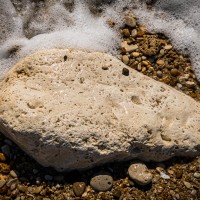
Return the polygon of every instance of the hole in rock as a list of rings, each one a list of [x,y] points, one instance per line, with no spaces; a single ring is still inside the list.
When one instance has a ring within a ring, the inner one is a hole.
[[[68,60],[67,59],[67,55],[64,56],[64,61]]]

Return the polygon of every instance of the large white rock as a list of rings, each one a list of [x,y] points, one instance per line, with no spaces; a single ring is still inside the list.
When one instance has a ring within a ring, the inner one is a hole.
[[[107,54],[95,52],[90,53],[79,50],[49,50],[36,53],[24,59],[14,66],[0,83],[0,130],[40,163],[45,166],[51,166],[59,170],[67,170],[87,168],[107,162],[135,158],[146,160],[162,161],[174,156],[195,156],[200,154],[200,104],[191,98],[162,83],[156,81],[139,73],[125,65],[117,59]],[[122,75],[123,68],[129,69],[129,74],[124,70],[128,74]]]

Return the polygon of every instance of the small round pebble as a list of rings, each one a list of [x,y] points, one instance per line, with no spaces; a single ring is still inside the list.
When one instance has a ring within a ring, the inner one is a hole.
[[[165,64],[164,60],[158,60],[156,63],[159,65],[164,65]]]
[[[108,191],[112,188],[113,184],[113,180],[112,176],[104,174],[100,175],[97,175],[93,177],[90,181],[90,184],[93,189],[97,191],[102,192]]]
[[[172,68],[170,72],[172,76],[176,77],[178,74],[178,70],[174,68],[173,70]]]
[[[72,187],[73,189],[74,194],[78,197],[81,197],[84,192],[86,188],[86,184],[83,182],[75,182]]]
[[[126,55],[125,54],[122,58],[123,63],[127,65],[129,62],[129,57]]]
[[[125,20],[125,24],[133,28],[134,27],[136,26],[136,19],[132,16],[127,16],[123,19]]]
[[[128,173],[131,179],[135,181],[137,184],[142,185],[146,185],[152,182],[152,179],[153,177],[151,173],[148,169],[145,164],[141,163],[134,163],[130,165],[128,169]]]
[[[196,190],[192,190],[191,193],[194,197],[197,193],[197,191]]]
[[[158,78],[162,78],[163,75],[161,71],[157,71],[157,76]]]
[[[140,54],[137,52],[133,52],[132,55],[134,57],[138,57]]]

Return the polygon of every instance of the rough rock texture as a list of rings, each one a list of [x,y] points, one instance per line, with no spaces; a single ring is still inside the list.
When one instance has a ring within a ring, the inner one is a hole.
[[[189,97],[162,83],[156,81],[137,72],[110,55],[95,52],[89,53],[79,50],[49,50],[36,53],[24,59],[15,65],[12,69],[0,83],[0,130],[7,136],[17,143],[20,147],[44,166],[51,166],[59,170],[83,169],[110,161],[137,158],[147,160],[162,161],[174,156],[194,156],[200,154],[200,104]]]

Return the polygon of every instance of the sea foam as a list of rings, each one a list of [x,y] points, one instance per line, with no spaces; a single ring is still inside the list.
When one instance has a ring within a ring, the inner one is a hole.
[[[117,54],[117,48],[121,40],[118,28],[122,25],[123,21],[124,12],[131,9],[135,15],[153,32],[163,32],[171,39],[178,49],[190,55],[197,78],[200,80],[200,4],[198,0],[167,0],[100,0],[5,0],[0,0],[0,72],[1,76],[16,62],[20,59],[29,54],[42,49],[55,48],[76,48],[106,52],[112,54]],[[116,28],[110,28],[106,22],[111,19],[114,19],[116,23]]]

